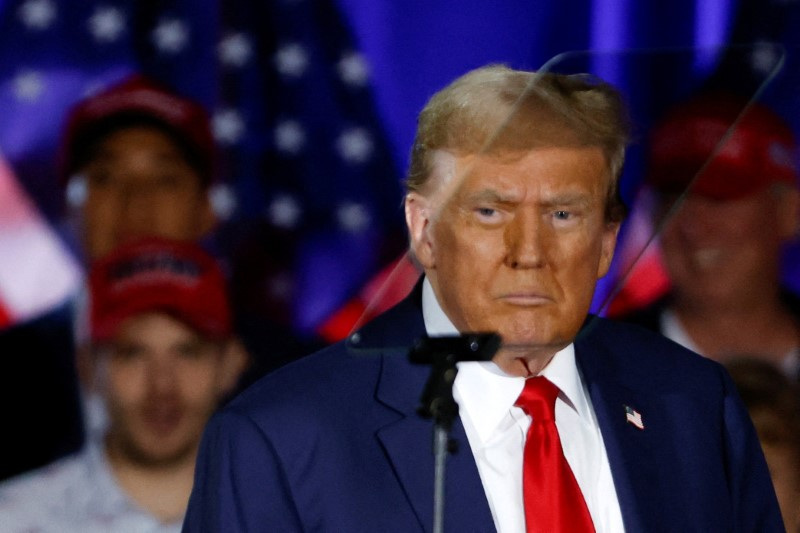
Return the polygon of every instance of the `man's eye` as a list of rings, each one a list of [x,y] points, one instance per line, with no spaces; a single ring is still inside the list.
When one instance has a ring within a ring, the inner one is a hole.
[[[159,176],[153,181],[158,187],[163,188],[168,188],[170,189],[175,188],[181,184],[181,180],[180,177],[174,174],[163,174]]]
[[[111,173],[107,171],[103,170],[99,170],[88,173],[88,177],[87,181],[89,186],[98,187],[103,187],[108,185],[112,183]]]
[[[481,216],[484,217],[489,217],[493,216],[496,212],[496,210],[492,208],[485,207],[481,207],[477,209],[477,213]]]
[[[175,348],[175,353],[183,359],[190,360],[196,360],[202,358],[208,351],[206,345],[200,342],[184,342],[177,345]]]
[[[569,211],[563,210],[558,210],[554,212],[554,217],[559,220],[568,220],[572,215]]]
[[[112,352],[113,358],[119,361],[123,361],[130,362],[142,357],[146,353],[144,349],[138,346],[129,346],[123,345],[115,348]]]

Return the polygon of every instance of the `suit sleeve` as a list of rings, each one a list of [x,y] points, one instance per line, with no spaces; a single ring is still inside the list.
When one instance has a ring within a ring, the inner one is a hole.
[[[193,487],[183,527],[183,533],[218,532],[252,532],[267,531],[298,532],[303,531],[295,504],[291,496],[286,474],[271,442],[250,417],[228,409],[214,416],[206,428],[199,451]]]
[[[739,532],[781,532],[785,531],[771,479],[761,447],[749,416],[726,370],[722,370],[724,393],[724,416],[726,447],[729,483],[735,516],[733,522]]]

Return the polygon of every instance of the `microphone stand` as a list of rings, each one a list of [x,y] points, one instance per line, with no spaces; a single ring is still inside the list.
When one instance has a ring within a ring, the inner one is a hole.
[[[490,361],[499,347],[501,341],[499,335],[492,333],[471,333],[458,336],[424,337],[418,341],[409,354],[412,363],[431,365],[431,373],[421,395],[418,412],[421,416],[434,419],[433,438],[434,468],[434,482],[433,533],[443,533],[445,479],[447,475],[445,471],[447,454],[455,452],[456,442],[450,439],[449,435],[458,413],[458,406],[454,399],[452,388],[458,370],[456,364],[463,361]]]

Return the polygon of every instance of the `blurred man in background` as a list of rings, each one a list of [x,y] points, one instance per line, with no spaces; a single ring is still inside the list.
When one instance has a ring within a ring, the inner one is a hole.
[[[0,485],[0,528],[4,531],[179,531],[191,488],[197,447],[204,425],[218,404],[233,389],[247,359],[234,338],[224,276],[214,260],[194,244],[151,238],[127,244],[94,264],[90,273],[91,341],[84,356],[83,375],[108,407],[109,421],[102,435],[90,439],[82,452]]]
[[[129,239],[151,235],[195,242],[208,234],[215,222],[208,195],[214,174],[214,146],[207,114],[201,106],[185,99],[137,74],[80,102],[72,109],[65,125],[60,157],[60,178],[65,187],[79,249],[87,262],[97,258]],[[79,448],[83,440],[82,410],[75,369],[74,346],[86,341],[85,304],[73,302],[58,312],[0,334],[0,351],[5,354],[0,373],[4,377],[0,402],[11,406],[4,428],[6,442],[0,472],[2,478],[42,465]]]
[[[207,191],[214,175],[214,145],[206,113],[202,107],[169,92],[143,77],[135,76],[77,105],[67,122],[61,156],[62,179],[69,184],[69,198],[75,206],[84,253],[91,260],[107,253],[117,245],[133,238],[154,235],[183,240],[197,240],[208,234],[215,222]]]
[[[647,182],[656,193],[656,222],[665,266],[671,286],[667,295],[648,307],[622,317],[626,320],[640,323],[703,355],[723,361],[733,354],[756,353],[794,378],[800,369],[800,300],[781,284],[781,259],[784,246],[797,235],[800,206],[794,157],[795,139],[787,125],[774,113],[758,103],[746,106],[747,102],[726,94],[703,95],[674,109],[654,131]]]

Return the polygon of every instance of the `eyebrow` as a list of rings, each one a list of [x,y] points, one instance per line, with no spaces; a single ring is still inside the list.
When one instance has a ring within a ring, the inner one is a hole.
[[[559,193],[542,201],[541,204],[547,206],[567,205],[570,206],[590,206],[593,202],[593,198],[591,195],[581,192],[570,193],[569,191],[565,193]]]
[[[585,192],[560,192],[551,197],[540,200],[539,204],[548,207],[561,205],[576,206],[590,206],[593,202],[593,197]],[[505,194],[493,189],[484,189],[468,195],[464,198],[470,203],[481,203],[512,204],[520,201],[513,195]]]
[[[89,153],[91,159],[110,159],[118,156],[124,149],[114,147],[110,147],[101,143]],[[162,147],[155,150],[149,150],[154,158],[162,160],[172,160],[177,159],[184,160],[186,159],[183,154],[178,148],[172,147]]]
[[[507,204],[511,204],[516,202],[516,199],[511,195],[507,194],[503,194],[496,190],[492,189],[485,189],[466,195],[465,200],[470,203],[484,203]]]

